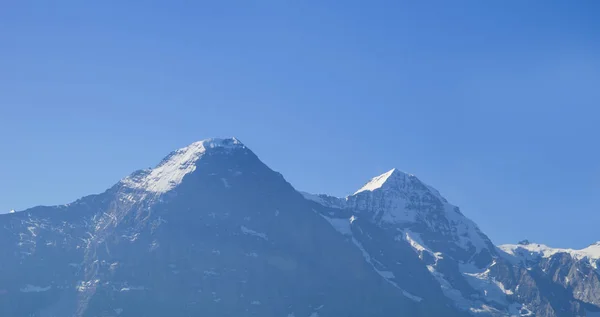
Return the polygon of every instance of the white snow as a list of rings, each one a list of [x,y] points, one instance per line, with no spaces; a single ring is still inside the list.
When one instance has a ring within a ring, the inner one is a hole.
[[[402,294],[406,297],[416,302],[419,302],[423,300],[423,298],[419,297],[408,292],[404,290],[402,290]]]
[[[508,244],[499,246],[500,249],[510,255],[524,262],[531,261],[541,258],[548,258],[558,253],[566,253],[571,255],[574,259],[579,260],[586,258],[590,260],[593,267],[596,261],[600,259],[600,241],[599,241],[583,249],[578,250],[576,249],[569,249],[553,248],[543,244],[530,243],[528,244]]]
[[[97,279],[96,280],[80,281],[76,287],[77,291],[82,292],[84,292],[90,289],[95,289],[95,288],[101,280]]]
[[[223,183],[223,184],[226,188],[230,188],[231,187],[226,178],[221,178],[221,180]]]
[[[20,291],[25,293],[34,292],[43,292],[47,291],[51,289],[51,286],[44,287],[27,284],[26,286],[20,289]]]
[[[196,161],[205,154],[207,149],[216,148],[232,149],[237,148],[244,148],[243,144],[234,138],[229,139],[208,139],[196,142],[188,146],[175,151],[165,158],[159,165],[152,169],[144,171],[144,175],[132,175],[122,180],[122,184],[133,189],[156,193],[164,193],[171,190],[181,183],[184,177],[196,169]]]
[[[36,227],[35,227],[29,226],[31,227],[27,227],[27,230],[30,232],[31,236],[35,237],[37,236],[35,232]]]
[[[15,213],[15,211],[16,210],[12,209],[8,212],[11,213]]]
[[[373,262],[371,257],[369,254],[360,243],[360,242],[353,237],[352,242],[358,247],[362,254],[366,262],[372,266],[373,270],[379,274],[382,277],[390,284],[401,291],[404,296],[414,301],[418,302],[422,301],[422,298],[414,295],[401,288],[396,282],[392,281],[395,277],[393,272],[387,271],[383,271],[378,269]]]
[[[490,271],[489,267],[485,269],[481,270],[470,264],[459,264],[459,269],[468,282],[474,289],[478,290],[485,300],[489,302],[495,302],[504,305],[508,305],[507,296],[513,294],[512,290],[507,290],[501,282],[496,280],[494,277],[490,276]],[[490,266],[496,265],[494,261]]]
[[[121,292],[136,291],[146,290],[145,289],[145,287],[141,286],[127,286],[129,287],[124,287],[120,289]]]
[[[217,276],[220,274],[218,273],[213,270],[206,270],[203,272],[204,276]]]
[[[396,169],[392,169],[392,170],[373,178],[357,191],[353,194],[355,195],[361,192],[366,191],[372,191],[381,188],[385,183],[390,176],[396,171],[398,171]]]
[[[511,290],[507,290],[502,283],[489,276],[489,268],[481,270],[472,265],[459,264],[459,269],[469,284],[477,290],[486,302],[494,302],[499,303],[503,306],[509,305],[505,295],[513,294]],[[495,316],[509,316],[504,312],[500,311],[475,298],[467,298],[446,279],[443,274],[437,271],[435,265],[427,265],[428,270],[439,283],[445,296],[452,300],[457,307],[464,310],[468,310],[476,314],[481,314]]]
[[[153,240],[149,247],[149,250],[152,251],[156,250],[160,245],[158,241],[154,240]]]
[[[424,252],[431,254],[436,260],[436,261],[443,258],[443,254],[439,252],[434,252],[425,245],[421,238],[419,234],[413,232],[408,229],[405,229],[402,236],[396,237],[396,240],[403,240],[409,243],[419,256]]]
[[[344,235],[352,235],[351,226],[352,221],[353,223],[353,218],[348,219],[342,218],[332,218],[321,215],[322,217],[328,221],[335,230]]]
[[[242,232],[243,233],[249,235],[255,236],[267,241],[268,241],[268,239],[265,233],[261,233],[248,228],[244,226],[241,226],[240,228]]]
[[[312,194],[307,192],[299,191],[299,193],[303,195],[304,198],[308,200],[313,201],[321,205],[332,208],[341,209],[346,208],[346,199],[322,194],[316,195],[318,194]]]
[[[444,203],[444,207],[445,215],[451,225],[456,231],[456,237],[458,237],[457,245],[463,249],[469,250],[471,245],[475,247],[477,253],[484,249],[487,249],[487,245],[477,225],[471,220],[458,212],[458,208],[448,203]]]
[[[305,199],[313,201],[318,203],[322,205],[326,205],[326,203],[322,197],[320,195],[308,193],[308,192],[299,191],[299,192]]]
[[[431,265],[427,265],[427,268],[435,279],[439,282],[443,293],[447,297],[453,301],[457,307],[464,309],[468,308],[473,305],[470,301],[464,298],[461,292],[453,287],[448,280],[446,280],[443,274],[437,271],[435,267]]]

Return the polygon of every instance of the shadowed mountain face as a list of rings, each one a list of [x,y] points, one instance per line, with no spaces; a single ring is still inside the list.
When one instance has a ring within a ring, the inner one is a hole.
[[[584,265],[587,261],[557,251],[553,256],[522,260],[518,253],[496,248],[477,226],[433,189],[413,176],[393,170],[373,179],[353,195],[343,198],[299,193],[279,174],[268,168],[247,148],[236,139],[211,139],[194,143],[169,155],[155,168],[136,172],[101,194],[89,196],[67,205],[35,208],[0,216],[0,316],[306,316],[486,316],[583,316],[598,309],[598,270]]]

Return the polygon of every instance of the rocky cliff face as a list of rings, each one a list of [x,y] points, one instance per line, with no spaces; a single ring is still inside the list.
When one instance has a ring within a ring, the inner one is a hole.
[[[600,243],[595,243],[584,249],[580,250],[551,248],[547,246],[524,241],[515,245],[503,245],[498,248],[503,251],[503,256],[515,266],[527,271],[537,279],[537,283],[544,286],[543,290],[552,299],[551,304],[556,308],[560,307],[564,311],[572,311],[582,316],[586,313],[590,315],[597,311],[600,304],[599,292],[600,264]]]
[[[34,208],[0,216],[0,316],[292,316],[296,317],[341,316],[587,316],[600,309],[597,260],[578,252],[546,251],[535,253],[526,245],[496,247],[478,227],[432,188],[413,176],[394,169],[371,180],[354,194],[345,198],[299,193],[279,174],[268,168],[249,149],[236,139],[210,139],[194,143],[170,154],[155,168],[136,172],[101,194],[89,196],[67,205]]]

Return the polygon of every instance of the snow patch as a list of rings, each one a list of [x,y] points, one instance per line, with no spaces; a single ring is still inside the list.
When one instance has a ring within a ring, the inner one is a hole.
[[[47,291],[51,289],[51,286],[44,287],[27,284],[26,286],[20,289],[20,291],[25,293],[36,292],[43,292]]]
[[[457,307],[466,310],[471,307],[475,307],[474,303],[464,297],[461,292],[453,287],[448,280],[446,280],[443,274],[437,271],[435,267],[431,265],[427,265],[427,268],[433,276],[440,284],[442,291],[446,297],[452,300]]]
[[[120,289],[120,292],[138,291],[146,290],[144,286],[128,286]]]
[[[436,260],[436,261],[443,258],[442,253],[438,252],[434,252],[425,245],[422,240],[419,234],[411,232],[411,231],[407,229],[403,231],[404,235],[400,237],[396,237],[396,240],[403,240],[409,243],[419,256],[424,252],[431,254]]]
[[[100,281],[99,279],[95,279],[97,280],[80,281],[76,287],[77,291],[80,292],[84,292],[91,289],[91,290],[95,289],[95,288]]]
[[[353,221],[351,217],[349,221],[349,219],[341,218],[330,218],[323,215],[321,215],[322,217],[328,221],[335,230],[344,235],[352,235],[351,226],[352,221]]]
[[[244,226],[241,226],[240,228],[243,234],[250,235],[258,237],[264,240],[268,241],[266,234],[255,231],[248,228]]]

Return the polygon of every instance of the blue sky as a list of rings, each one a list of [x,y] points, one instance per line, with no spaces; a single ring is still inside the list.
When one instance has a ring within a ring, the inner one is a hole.
[[[255,1],[138,2],[106,1],[7,2],[0,11],[0,183],[0,211],[71,202],[83,195],[101,192],[134,170],[152,166],[172,150],[207,137],[236,136],[299,189],[342,196],[352,193],[370,178],[395,167],[414,174],[437,189],[477,223],[497,243],[515,242],[524,238],[560,247],[583,247],[599,239],[600,207],[600,40],[599,3],[594,1],[562,2],[536,1],[285,1],[263,0]]]

